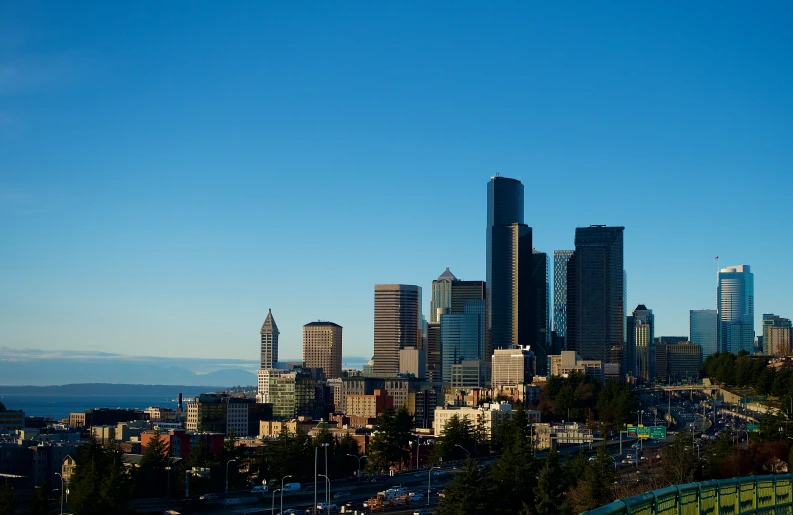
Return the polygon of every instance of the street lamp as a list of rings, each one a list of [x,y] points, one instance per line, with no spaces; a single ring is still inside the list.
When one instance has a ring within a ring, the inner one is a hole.
[[[459,447],[461,449],[467,454],[469,459],[471,459],[471,455],[469,451],[466,448],[459,444],[455,444],[455,447]]]
[[[366,455],[358,456],[350,454],[347,454],[347,456],[356,458],[358,461],[358,482],[360,482],[361,474],[361,459],[364,458],[368,458]]]
[[[326,494],[326,501],[329,505],[330,501],[330,480],[328,476],[328,447],[331,445],[328,443],[323,443],[322,446],[325,450],[325,476],[328,481],[328,488]]]
[[[281,492],[281,489],[274,489],[271,496],[271,515],[274,515],[274,498],[276,493]]]
[[[321,474],[318,475],[325,478],[327,482],[326,495],[326,500],[325,507],[326,505],[328,515],[330,515],[330,479],[327,475]]]
[[[61,473],[55,472],[55,476],[56,475],[60,477],[62,486],[61,487],[61,493],[60,510],[60,514],[63,515],[63,503],[65,486],[64,485],[64,479]]]
[[[294,477],[291,475],[287,475],[282,478],[281,482],[280,503],[280,512],[283,513],[283,497],[284,481],[286,478],[290,478]]]
[[[170,496],[170,475],[171,467],[172,466],[168,465],[163,469],[166,471],[167,475],[167,497],[169,500]]]
[[[225,480],[225,493],[228,494],[228,473],[229,465],[231,462],[235,462],[238,460],[234,459],[232,459],[227,461],[226,466],[225,473],[226,471]]]
[[[439,471],[442,467],[431,467],[431,468],[428,472],[428,482],[427,503],[428,507],[430,504],[431,487],[431,483],[432,471],[438,469]]]

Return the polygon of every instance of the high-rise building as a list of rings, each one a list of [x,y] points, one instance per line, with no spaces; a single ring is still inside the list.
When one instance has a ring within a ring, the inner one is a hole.
[[[279,331],[273,317],[270,309],[262,327],[260,331],[261,341],[260,369],[269,369],[274,368],[278,361],[278,343]]]
[[[441,336],[441,329],[439,323],[430,323],[427,327],[427,380],[434,382],[441,381],[442,361]]]
[[[666,357],[669,379],[674,383],[683,381],[690,382],[698,382],[699,378],[699,372],[702,361],[702,350],[700,346],[689,342],[681,342],[683,343],[671,344],[666,345]]]
[[[766,355],[777,356],[787,356],[791,354],[791,320],[786,318],[779,317],[773,314],[763,314],[763,333],[761,342]]]
[[[623,239],[624,227],[606,227],[599,224],[575,230],[575,250],[568,263],[567,286],[567,349],[576,352],[583,360],[602,360],[605,370],[608,364],[618,367],[622,364],[625,335],[625,273],[623,263]]]
[[[328,321],[318,321],[309,323],[303,326],[303,358],[304,366],[308,368],[318,368],[322,370],[326,378],[342,378],[342,326]]]
[[[700,345],[702,352],[702,356],[703,360],[712,354],[718,352],[719,348],[718,343],[718,312],[715,310],[705,309],[703,310],[690,310],[690,331],[689,338],[692,343]]]
[[[492,359],[492,372],[491,377],[492,385],[493,389],[505,386],[514,386],[523,385],[531,383],[535,374],[535,354],[529,349],[499,349],[495,350]]]
[[[432,281],[432,297],[430,307],[430,323],[434,324],[439,322],[439,313],[442,313],[451,308],[452,298],[452,285],[457,279],[451,272],[448,266],[445,271],[439,276],[437,280]]]
[[[463,313],[449,313],[441,315],[440,319],[441,353],[441,377],[444,382],[451,382],[452,366],[466,360],[481,360],[484,353],[485,341],[486,306],[485,299],[465,299]]]
[[[534,296],[534,306],[535,312],[534,317],[535,334],[533,350],[537,358],[537,374],[543,376],[547,375],[547,357],[551,354],[550,306],[549,258],[547,254],[535,249],[532,255],[532,281]]]
[[[376,284],[375,288],[374,309],[374,360],[373,373],[377,375],[393,375],[399,372],[399,350],[403,348],[420,348],[423,338],[421,327],[421,287],[413,285],[389,284]]]
[[[496,175],[488,182],[487,193],[486,265],[487,297],[487,329],[492,349],[531,345],[535,344],[536,328],[533,323],[535,312],[531,278],[532,252],[532,229],[524,223],[524,189],[521,181]]]
[[[554,255],[553,302],[553,329],[556,334],[559,348],[554,348],[552,354],[559,354],[562,350],[566,350],[565,342],[567,331],[567,269],[568,263],[574,251],[570,250],[555,250]]]
[[[626,373],[648,383],[656,380],[656,358],[654,332],[654,316],[651,310],[647,309],[645,305],[640,304],[627,319],[626,323],[627,327],[625,355]]]
[[[751,354],[753,351],[755,335],[754,330],[754,285],[753,276],[748,265],[740,265],[720,269],[718,276],[717,305],[719,315],[718,335],[720,350],[726,352],[737,353],[743,350]]]

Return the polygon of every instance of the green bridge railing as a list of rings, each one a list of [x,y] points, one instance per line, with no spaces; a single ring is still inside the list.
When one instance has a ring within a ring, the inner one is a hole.
[[[741,515],[745,514],[770,515],[793,515],[793,475],[755,476],[677,485],[619,500],[582,514],[583,515]]]

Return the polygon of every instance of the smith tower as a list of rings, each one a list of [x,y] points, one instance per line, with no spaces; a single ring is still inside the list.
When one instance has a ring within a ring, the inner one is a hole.
[[[535,298],[532,281],[532,229],[524,223],[524,187],[520,181],[496,175],[489,182],[487,188],[486,272],[487,300],[487,327],[490,345],[486,356],[489,360],[493,349],[508,348],[518,345],[534,345],[536,337],[535,310]]]
[[[278,361],[278,343],[279,331],[272,315],[271,309],[269,312],[260,331],[261,339],[261,354],[260,369],[272,369]]]

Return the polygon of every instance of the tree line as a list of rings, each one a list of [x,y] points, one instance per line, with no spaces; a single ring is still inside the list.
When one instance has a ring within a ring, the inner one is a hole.
[[[721,352],[710,355],[705,359],[701,367],[701,375],[721,384],[740,387],[751,387],[760,395],[772,395],[778,397],[793,395],[793,373],[790,368],[784,366],[777,368],[768,366],[770,358],[765,356],[753,356],[742,351],[736,354]]]
[[[568,377],[550,376],[542,391],[539,405],[544,421],[586,421],[589,426],[604,429],[622,429],[624,425],[634,420],[634,414],[639,408],[639,400],[631,386],[612,380],[601,382],[598,378],[580,373],[572,373]]]

